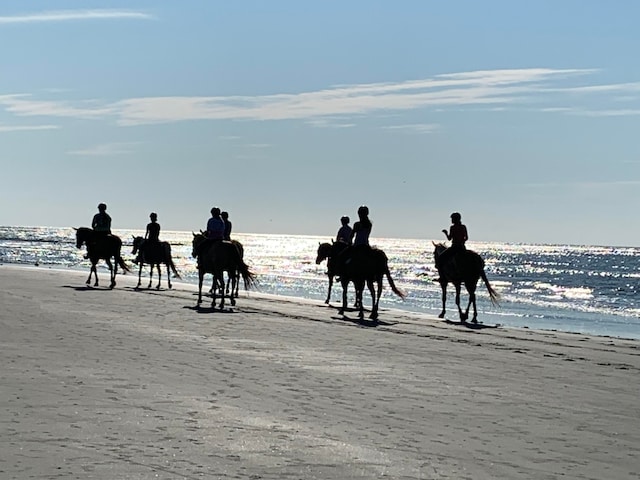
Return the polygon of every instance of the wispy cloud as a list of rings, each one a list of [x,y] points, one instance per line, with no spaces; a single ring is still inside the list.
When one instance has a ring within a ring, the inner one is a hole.
[[[319,126],[353,127],[353,122],[344,122],[345,118],[369,115],[383,115],[427,108],[434,112],[455,108],[471,108],[492,110],[524,108],[530,110],[532,102],[539,104],[538,109],[559,112],[558,105],[571,104],[571,113],[575,114],[580,109],[574,96],[605,95],[612,92],[637,92],[639,83],[588,86],[571,84],[572,79],[585,78],[597,71],[592,69],[552,69],[532,68],[528,69],[478,71],[439,75],[432,78],[392,83],[342,85],[316,91],[255,96],[180,96],[131,98],[111,103],[104,103],[94,100],[82,102],[61,102],[35,99],[30,95],[12,95],[0,96],[0,107],[18,116],[38,116],[112,119],[121,126],[128,126],[196,120],[303,120]],[[569,94],[572,98],[571,102],[562,102]]]
[[[28,131],[49,130],[61,128],[56,125],[4,125],[0,124],[0,132],[7,132]]]
[[[385,126],[380,128],[388,130],[392,130],[403,131],[408,133],[421,134],[428,134],[432,133],[440,127],[436,124],[407,124],[405,125],[401,125]]]
[[[140,11],[124,10],[100,9],[94,9],[92,10],[71,10],[49,11],[7,16],[0,16],[0,25],[5,24],[15,24],[36,23],[55,22],[72,21],[95,20],[137,19],[147,20],[155,18],[151,15]]]
[[[70,155],[93,156],[110,156],[125,155],[133,153],[132,147],[138,143],[112,143],[110,144],[102,144],[93,146],[78,150],[69,151],[66,153]]]

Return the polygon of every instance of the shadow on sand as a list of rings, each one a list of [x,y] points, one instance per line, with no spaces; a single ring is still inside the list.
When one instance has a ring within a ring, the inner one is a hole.
[[[490,325],[485,324],[481,323],[475,323],[458,321],[454,321],[446,319],[445,318],[444,323],[451,325],[464,327],[471,330],[494,329],[500,327],[500,324]]]

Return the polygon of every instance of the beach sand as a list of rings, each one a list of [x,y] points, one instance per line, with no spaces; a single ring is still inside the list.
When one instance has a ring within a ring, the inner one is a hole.
[[[640,479],[640,342],[603,337],[499,328],[470,328],[425,315],[383,309],[378,327],[358,323],[353,312],[345,319],[321,302],[272,297],[243,290],[232,312],[195,311],[195,286],[177,283],[172,290],[134,290],[138,275],[119,276],[116,289],[88,288],[83,284],[88,273],[1,265],[0,270],[0,336],[2,369],[0,375],[0,479],[217,479]],[[107,286],[108,273],[100,272],[101,281]]]

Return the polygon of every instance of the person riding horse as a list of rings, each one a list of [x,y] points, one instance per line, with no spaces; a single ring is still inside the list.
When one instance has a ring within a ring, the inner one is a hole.
[[[138,256],[133,262],[137,264],[143,261],[143,254],[145,249],[148,251],[152,249],[159,250],[160,243],[159,238],[161,227],[159,223],[157,223],[157,213],[153,212],[149,215],[151,221],[146,227],[145,237],[138,247]]]
[[[211,215],[207,223],[206,229],[203,233],[206,239],[206,240],[198,244],[195,253],[199,255],[207,250],[215,243],[224,240],[225,230],[225,222],[221,215],[221,211],[219,207],[213,207],[210,211]]]
[[[466,226],[461,223],[461,213],[455,212],[450,215],[452,223],[448,232],[444,229],[441,231],[444,233],[448,240],[452,242],[451,246],[444,251],[438,258],[436,266],[439,270],[449,262],[454,261],[457,255],[466,251],[465,243],[468,239],[468,232]]]
[[[100,203],[97,208],[98,208],[99,212],[95,214],[92,220],[92,229],[97,233],[105,236],[111,234],[111,224],[112,220],[110,216],[106,213],[107,207],[106,203]]]

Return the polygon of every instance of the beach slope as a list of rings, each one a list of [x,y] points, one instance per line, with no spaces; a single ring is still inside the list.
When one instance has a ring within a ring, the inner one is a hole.
[[[134,290],[137,275],[119,276],[115,290],[85,287],[86,273],[0,265],[0,429],[0,478],[176,479],[181,478],[294,479],[637,479],[640,471],[640,343],[635,341],[548,332],[494,328],[471,328],[421,315],[383,309],[379,326],[358,322],[352,312],[342,319],[336,309],[320,303],[242,293],[232,311],[197,310],[194,286],[179,284],[172,290]]]

